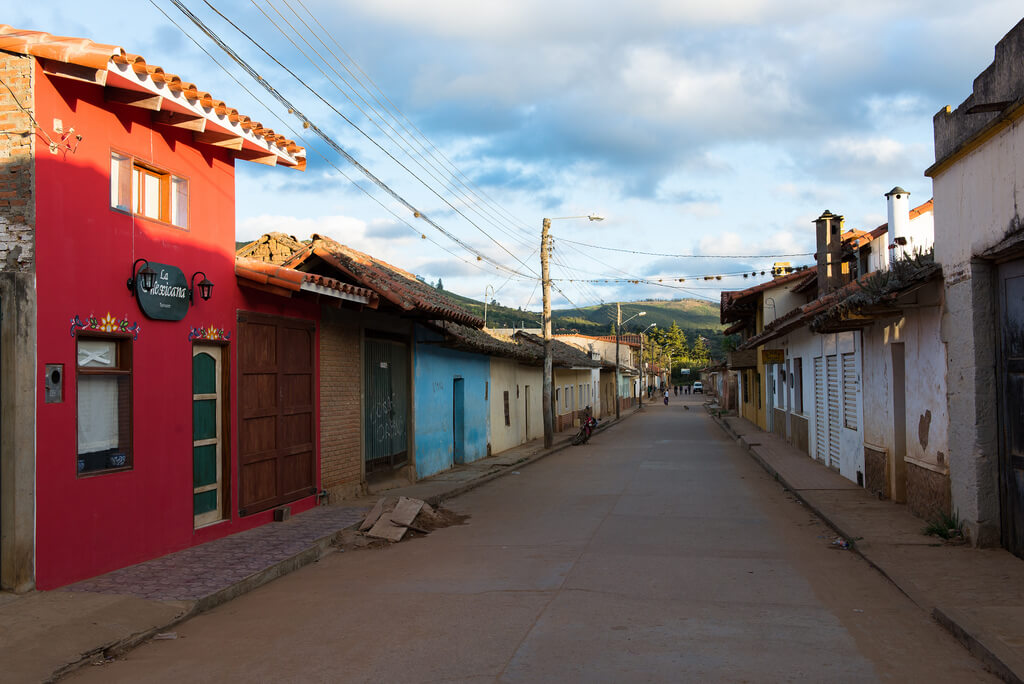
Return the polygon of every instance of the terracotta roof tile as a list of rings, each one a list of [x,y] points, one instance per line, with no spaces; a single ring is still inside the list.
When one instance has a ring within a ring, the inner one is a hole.
[[[303,284],[308,284],[367,299],[370,307],[376,307],[378,298],[373,291],[321,275],[304,272],[255,259],[240,257],[236,257],[235,266],[236,277],[278,290],[283,294],[301,291]]]
[[[815,269],[807,268],[783,276],[777,277],[770,281],[739,291],[721,291],[721,309],[720,322],[724,324],[731,322],[738,313],[735,309],[743,299],[751,297],[774,287],[807,278],[816,273]]]
[[[483,329],[479,329],[444,321],[433,321],[429,326],[446,336],[444,346],[465,351],[513,359],[531,365],[543,365],[543,351],[535,345]]]
[[[483,320],[462,308],[438,290],[420,281],[412,274],[381,260],[343,245],[332,239],[314,234],[309,243],[300,242],[293,237],[278,233],[269,233],[238,250],[238,256],[259,259],[297,269],[315,257],[360,285],[374,291],[380,298],[401,309],[432,320],[442,319],[476,328],[483,328]]]
[[[601,362],[593,359],[586,353],[573,346],[552,338],[552,357],[554,365],[560,367],[584,367],[597,368],[602,366]],[[519,331],[514,334],[514,339],[519,339],[543,349],[544,342],[543,338],[524,331]]]
[[[147,64],[141,56],[129,53],[120,46],[99,43],[83,38],[56,36],[45,32],[17,29],[7,24],[0,24],[0,50],[6,51],[88,68],[121,77],[123,71],[132,74],[132,79],[118,81],[117,85],[150,92],[165,86],[171,94],[180,94],[186,101],[182,110],[205,117],[211,125],[217,126],[227,123],[229,132],[236,119],[224,123],[217,120],[230,111],[236,117],[238,111],[227,109],[223,102],[214,99],[209,93],[200,91],[195,84],[183,81],[179,76],[165,72],[161,67]],[[257,123],[245,123],[242,128],[255,129],[249,144],[257,150],[264,145],[272,152],[272,145],[287,154],[274,154],[288,165],[301,169],[305,169],[305,152],[303,148]],[[154,84],[153,88],[145,88],[146,79]],[[108,76],[107,86],[113,85]]]

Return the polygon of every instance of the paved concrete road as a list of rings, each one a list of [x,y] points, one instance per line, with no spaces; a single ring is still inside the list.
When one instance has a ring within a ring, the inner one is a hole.
[[[178,627],[178,640],[151,642],[116,662],[79,671],[71,680],[120,681],[567,682],[994,681],[964,649],[855,554],[830,547],[830,531],[776,484],[699,409],[700,398],[674,398],[668,408],[656,403],[582,447],[567,450],[452,501],[449,507],[472,516],[468,523],[385,549],[337,554]]]

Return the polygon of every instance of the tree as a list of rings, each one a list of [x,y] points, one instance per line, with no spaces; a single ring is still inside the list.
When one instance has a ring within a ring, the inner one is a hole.
[[[694,365],[701,368],[706,366],[710,360],[710,353],[705,338],[702,336],[698,336],[697,340],[694,344],[691,354],[691,359]]]

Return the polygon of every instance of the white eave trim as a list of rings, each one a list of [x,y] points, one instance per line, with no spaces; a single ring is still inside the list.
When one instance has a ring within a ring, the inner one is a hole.
[[[154,82],[149,73],[136,73],[131,64],[120,64],[111,60],[108,64],[106,86],[141,92],[147,92],[162,98],[161,111],[170,111],[190,114],[203,117],[207,122],[206,131],[224,133],[244,139],[243,149],[268,152],[275,155],[286,165],[297,167],[305,157],[305,153],[293,155],[285,149],[243,128],[239,122],[231,122],[229,115],[219,115],[214,108],[203,107],[198,100],[189,100],[182,91],[173,91],[167,84]]]
[[[308,282],[303,282],[300,286],[300,290],[338,299],[368,305],[370,301],[369,297],[344,292],[312,283]]]

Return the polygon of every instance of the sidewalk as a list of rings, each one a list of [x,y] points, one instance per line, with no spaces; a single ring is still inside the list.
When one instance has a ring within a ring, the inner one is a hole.
[[[872,497],[867,492],[773,434],[764,432],[745,419],[732,417],[712,417],[749,452],[774,477],[836,530],[837,534],[852,542],[852,548],[958,639],[976,657],[1005,682],[1024,681],[1024,561],[1001,549],[978,549],[963,545],[947,545],[922,533],[925,522],[909,514],[904,506]]]
[[[444,472],[415,484],[334,505],[317,507],[281,523],[273,523],[112,572],[54,591],[16,595],[0,592],[0,680],[28,682],[53,681],[83,665],[121,654],[162,632],[170,631],[179,623],[315,561],[334,551],[331,543],[339,532],[360,522],[366,510],[383,494],[422,499],[435,505],[569,447],[575,430],[557,434],[552,449],[544,451],[542,439]],[[613,418],[602,421],[598,433],[618,422]],[[620,420],[631,416],[637,409],[625,411]]]

